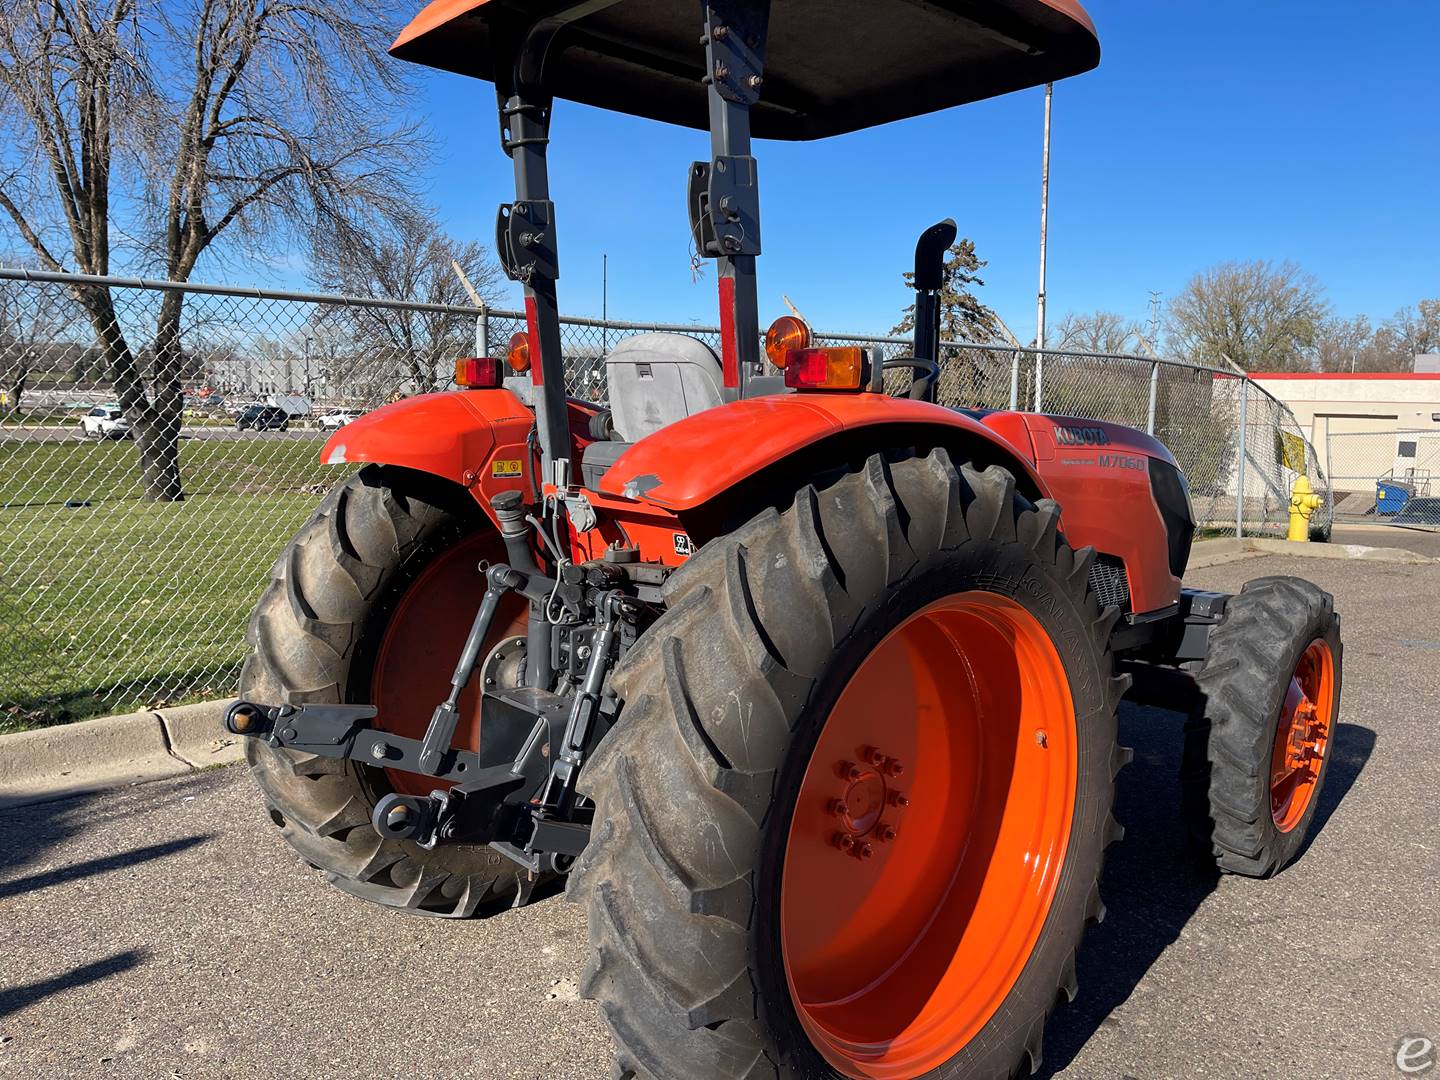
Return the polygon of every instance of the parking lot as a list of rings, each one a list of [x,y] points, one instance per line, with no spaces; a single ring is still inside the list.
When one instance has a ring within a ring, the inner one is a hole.
[[[115,793],[0,812],[0,1075],[20,1077],[453,1077],[599,1080],[610,1075],[608,1042],[597,1012],[574,992],[586,951],[583,912],[558,897],[481,922],[451,923],[380,912],[332,890],[283,846],[242,769],[228,769]],[[1234,591],[1248,578],[1272,574],[1307,575],[1335,593],[1346,645],[1343,708],[1315,837],[1300,861],[1271,882],[1218,877],[1199,869],[1181,845],[1177,786],[1180,716],[1126,705],[1120,734],[1137,756],[1120,777],[1117,814],[1128,836],[1111,854],[1103,891],[1110,917],[1088,937],[1080,962],[1080,996],[1049,1027],[1044,1074],[1066,1077],[1396,1077],[1396,1042],[1412,1032],[1440,1042],[1440,797],[1428,753],[1440,704],[1440,566],[1269,556],[1198,570],[1189,584]]]

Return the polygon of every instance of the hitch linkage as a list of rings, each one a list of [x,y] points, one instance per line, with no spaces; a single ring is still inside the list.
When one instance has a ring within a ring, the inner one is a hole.
[[[529,557],[518,516],[518,498],[496,500],[505,538],[520,566],[480,564],[488,585],[453,673],[447,698],[435,709],[422,739],[414,739],[378,730],[372,725],[379,711],[371,705],[305,704],[264,705],[241,700],[230,706],[224,723],[231,733],[262,739],[275,748],[355,761],[450,782],[455,786],[422,796],[394,793],[383,796],[372,810],[371,823],[381,836],[429,848],[441,841],[487,843],[527,869],[537,871],[579,854],[589,840],[589,810],[576,805],[575,783],[604,711],[606,676],[615,659],[622,620],[636,615],[635,600],[614,588],[591,594],[598,619],[592,635],[579,646],[585,669],[572,693],[559,695],[544,687],[549,657],[528,656],[525,686],[482,690],[486,720],[479,753],[451,746],[460,717],[459,700],[474,674],[501,599],[512,590],[545,607],[563,582],[542,575]]]

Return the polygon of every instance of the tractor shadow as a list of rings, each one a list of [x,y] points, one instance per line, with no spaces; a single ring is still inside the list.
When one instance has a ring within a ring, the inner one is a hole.
[[[156,843],[128,845],[121,850],[76,859],[74,841],[96,827],[153,812],[157,804],[173,800],[196,782],[190,778],[177,783],[81,794],[46,802],[0,806],[0,911],[17,904],[72,905],[91,902],[72,887],[95,877],[129,871],[146,863],[183,853],[213,838],[208,832],[181,836]],[[99,957],[45,978],[21,982],[17,975],[45,965],[29,960],[27,951],[36,958],[50,946],[46,939],[20,938],[8,946],[8,963],[0,967],[0,1020],[54,995],[121,976],[151,960],[151,950],[142,945]]]
[[[1135,759],[1117,779],[1115,816],[1126,829],[1125,841],[1109,850],[1101,892],[1108,909],[1105,922],[1088,930],[1076,962],[1080,992],[1074,1003],[1056,1010],[1047,1028],[1042,1067],[1036,1076],[1050,1077],[1067,1068],[1101,1026],[1115,1022],[1110,1015],[1129,998],[1150,967],[1177,938],[1208,895],[1217,887],[1219,873],[1204,865],[1187,843],[1180,817],[1179,775],[1182,714],[1125,702],[1120,710],[1120,743],[1135,748]],[[1375,733],[1364,726],[1341,723],[1336,730],[1334,751],[1314,822],[1300,858],[1340,805],[1366,764],[1375,743]]]

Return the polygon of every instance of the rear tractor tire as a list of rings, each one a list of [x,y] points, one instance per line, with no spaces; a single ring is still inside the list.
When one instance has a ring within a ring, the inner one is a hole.
[[[1039,1067],[1044,1021],[1059,998],[1075,995],[1075,955],[1086,923],[1103,916],[1098,884],[1106,845],[1122,833],[1111,816],[1115,774],[1128,756],[1116,744],[1116,710],[1127,681],[1114,676],[1108,641],[1117,610],[1101,611],[1087,584],[1093,551],[1072,551],[1058,530],[1058,507],[1025,499],[1006,470],[955,468],[943,449],[922,456],[871,457],[860,469],[802,488],[785,511],[765,510],[734,533],[708,543],[666,584],[668,610],[622,661],[613,680],[624,710],[580,779],[595,804],[595,831],[568,884],[572,899],[587,904],[592,953],[581,991],[600,1002],[617,1045],[618,1077],[649,1080],[870,1077],[1011,1077],[1024,1063]]]
[[[1212,630],[1208,657],[1196,680],[1200,691],[1186,728],[1182,773],[1182,804],[1190,835],[1221,871],[1255,877],[1271,877],[1298,855],[1318,809],[1320,792],[1326,779],[1340,703],[1342,660],[1339,620],[1330,595],[1306,580],[1290,577],[1266,577],[1249,582],[1228,602],[1223,621]]]
[[[241,675],[241,696],[263,703],[376,703],[384,730],[419,738],[434,706],[446,697],[449,676],[485,587],[476,562],[499,557],[499,540],[465,491],[411,470],[371,465],[335,487],[281,555],[246,631],[251,651]],[[487,847],[440,845],[429,851],[410,843],[382,839],[369,823],[374,802],[393,789],[423,795],[442,783],[343,760],[276,749],[250,738],[246,756],[274,823],[299,856],[345,892],[381,905],[425,915],[463,917],[509,905],[520,885],[514,865]],[[457,733],[456,744],[475,748],[478,708],[475,681],[460,704],[467,721]],[[524,612],[502,606],[491,641],[523,634]]]

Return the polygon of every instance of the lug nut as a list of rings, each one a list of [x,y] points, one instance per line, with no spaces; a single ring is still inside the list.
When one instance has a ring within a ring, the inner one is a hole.
[[[873,858],[874,853],[874,849],[872,844],[868,842],[863,842],[856,849],[857,856],[863,859]]]
[[[848,780],[854,781],[860,779],[864,772],[855,764],[850,762],[842,761],[840,764],[840,772],[842,777]]]
[[[829,813],[835,816],[844,816],[847,810],[847,805],[843,799],[834,798],[829,801],[828,806]]]
[[[832,843],[839,849],[848,851],[854,847],[854,838],[849,833],[837,832],[832,839]]]
[[[887,760],[884,771],[891,777],[898,777],[904,773],[904,767],[902,763],[897,760],[892,758]]]
[[[865,746],[862,751],[862,756],[865,761],[874,766],[883,766],[888,758],[877,748],[873,746]]]
[[[881,840],[887,842],[895,840],[897,835],[896,831],[892,826],[886,825],[879,830],[878,835]]]
[[[910,805],[910,801],[904,793],[896,791],[890,794],[889,801],[893,806],[903,809]]]

